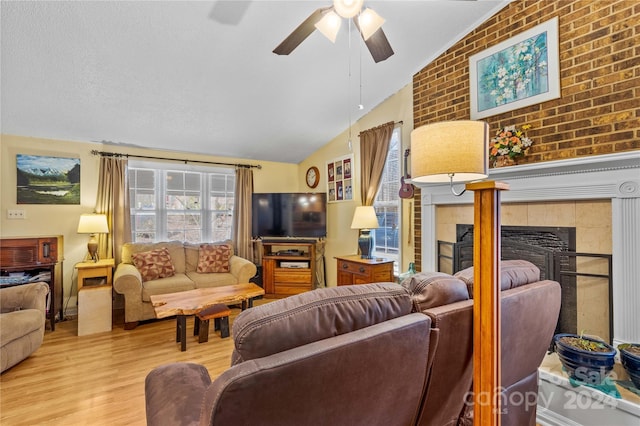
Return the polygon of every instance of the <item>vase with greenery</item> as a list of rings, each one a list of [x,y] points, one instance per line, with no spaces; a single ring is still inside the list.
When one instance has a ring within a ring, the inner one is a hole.
[[[555,335],[553,339],[556,351],[563,366],[571,378],[580,383],[595,385],[600,385],[612,370],[615,362],[616,349],[603,341],[594,337],[590,337],[580,334],[561,333]]]
[[[524,156],[533,142],[531,139],[526,136],[525,131],[531,128],[531,125],[525,124],[519,130],[515,125],[503,127],[497,131],[495,136],[491,139],[489,147],[489,157],[494,167],[505,165],[517,164],[518,159]]]
[[[621,362],[626,371],[636,388],[640,389],[640,344],[635,344],[626,343],[618,345],[621,357]]]

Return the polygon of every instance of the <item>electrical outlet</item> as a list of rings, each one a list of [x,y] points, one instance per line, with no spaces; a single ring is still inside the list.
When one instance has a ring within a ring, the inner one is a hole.
[[[8,209],[7,212],[7,218],[10,219],[26,219],[26,214],[25,210],[20,209],[16,209],[12,210],[13,209]]]

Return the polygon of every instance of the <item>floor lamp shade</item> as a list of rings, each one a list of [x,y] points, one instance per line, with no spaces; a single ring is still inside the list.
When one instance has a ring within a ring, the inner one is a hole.
[[[358,245],[361,253],[361,258],[366,259],[371,259],[374,245],[374,238],[370,231],[372,229],[378,228],[379,226],[378,220],[373,206],[360,206],[356,208],[351,226],[351,229],[360,229],[361,231],[358,241]]]
[[[97,262],[98,258],[97,250],[98,248],[98,243],[96,239],[96,234],[103,233],[108,233],[109,231],[106,215],[100,214],[82,214],[79,221],[77,233],[82,234],[90,234],[90,238],[87,246],[91,259]]]
[[[488,178],[489,127],[487,123],[480,121],[451,121],[430,124],[419,127],[413,130],[411,134],[411,164],[412,182],[467,182]]]

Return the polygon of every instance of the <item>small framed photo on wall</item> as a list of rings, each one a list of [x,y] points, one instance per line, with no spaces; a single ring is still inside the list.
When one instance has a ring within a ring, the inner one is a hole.
[[[353,180],[352,175],[353,155],[348,155],[343,157],[337,158],[327,163],[327,201],[330,202],[353,201]]]

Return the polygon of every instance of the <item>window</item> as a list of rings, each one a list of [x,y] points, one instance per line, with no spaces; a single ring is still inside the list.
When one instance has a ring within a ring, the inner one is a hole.
[[[399,196],[401,173],[401,129],[397,126],[393,132],[380,186],[374,202],[374,206],[380,227],[375,230],[375,242],[374,255],[394,260],[394,270],[398,273],[400,257],[401,201]]]
[[[195,243],[203,241],[218,241],[232,238],[235,179],[235,174],[232,169],[214,168],[204,168],[173,165],[169,167],[163,163],[147,163],[130,161],[128,171],[131,211],[132,242],[153,242],[169,240],[175,240]]]

